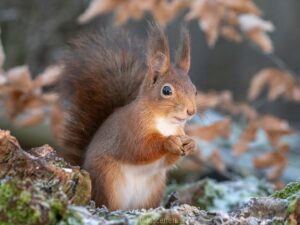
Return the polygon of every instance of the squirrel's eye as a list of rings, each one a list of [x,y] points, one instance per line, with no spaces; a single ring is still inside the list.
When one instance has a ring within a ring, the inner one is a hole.
[[[173,93],[172,87],[169,85],[164,85],[162,89],[162,94],[165,96],[171,96]]]

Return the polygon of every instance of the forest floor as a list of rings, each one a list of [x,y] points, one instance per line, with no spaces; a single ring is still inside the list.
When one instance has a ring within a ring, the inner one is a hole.
[[[90,200],[91,185],[88,173],[78,167],[73,167],[57,156],[55,151],[48,145],[26,151],[22,150],[16,138],[10,135],[10,131],[0,130],[0,225],[43,224],[78,225],[82,224],[97,225],[117,225],[184,224],[289,224],[295,225],[300,224],[300,183],[290,183],[283,190],[275,192],[273,186],[267,182],[253,177],[236,179],[231,181],[218,182],[210,179],[206,179],[195,181],[189,184],[170,184],[167,189],[165,197],[161,207],[147,210],[111,211],[104,207],[96,209],[94,202]]]

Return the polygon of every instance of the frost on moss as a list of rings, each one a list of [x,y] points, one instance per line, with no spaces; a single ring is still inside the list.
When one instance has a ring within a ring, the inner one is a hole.
[[[61,190],[66,194],[71,203],[79,205],[84,205],[89,202],[91,194],[91,181],[88,172],[82,170],[78,167],[70,165],[61,158],[58,157],[56,151],[47,145],[25,151],[20,146],[15,137],[11,136],[9,132],[0,130],[0,180],[7,176],[22,179],[27,178],[32,181],[39,180],[45,181],[42,185],[46,190],[49,185],[54,192]]]
[[[56,224],[63,225],[81,225],[81,220],[77,214],[68,208],[68,201],[66,195],[62,192],[49,193],[45,190],[42,190],[38,184],[28,180],[22,181],[8,178],[1,181],[0,186],[0,217],[1,225],[22,225],[26,224],[35,225],[41,224],[48,225]]]
[[[285,188],[272,194],[271,197],[281,199],[283,199],[287,201],[287,220],[285,224],[288,225],[296,225],[300,224],[300,183],[298,182],[293,182],[288,184]]]
[[[262,197],[270,195],[272,193],[273,189],[271,185],[263,181],[261,181],[253,177],[242,179],[237,181],[217,182],[213,180],[207,179],[188,185],[178,188],[179,198],[179,202],[182,204],[188,204],[192,205],[197,206],[204,210],[215,211],[228,211],[241,205],[249,200],[254,197]]]
[[[291,225],[299,225],[300,223],[300,196],[298,191],[297,195],[296,193],[293,198],[289,201],[287,209],[288,216],[288,220],[287,220],[286,224]]]
[[[300,222],[300,183],[298,182],[293,182],[288,184],[285,188],[272,194],[272,197],[276,198],[285,199],[288,203],[287,210],[288,218],[286,223],[284,224],[293,225],[298,225]]]
[[[291,182],[293,183],[290,183],[283,189],[272,194],[272,197],[277,198],[286,199],[293,198],[296,194],[300,194],[300,183],[296,182]]]
[[[77,167],[70,165],[61,158],[58,157],[54,149],[47,145],[25,151],[20,146],[16,138],[10,135],[11,132],[0,130],[0,225],[36,225],[40,224],[45,225],[77,225],[82,223],[78,213],[69,208],[69,204],[85,205],[90,200],[91,190],[91,184],[89,174],[85,171]]]
[[[155,225],[159,224],[170,225],[182,225],[184,224],[182,219],[180,215],[176,213],[168,212],[151,212],[153,213],[148,213],[139,217],[135,225]]]

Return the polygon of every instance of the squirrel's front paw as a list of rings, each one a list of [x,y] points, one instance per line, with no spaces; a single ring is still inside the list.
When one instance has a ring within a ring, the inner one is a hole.
[[[167,137],[167,139],[164,143],[164,148],[169,152],[173,154],[182,155],[183,153],[183,147],[182,142],[180,136],[170,135],[172,136]]]
[[[196,151],[197,147],[197,145],[195,141],[196,140],[194,140],[188,136],[180,136],[181,141],[182,145],[182,155],[187,155],[191,153]]]

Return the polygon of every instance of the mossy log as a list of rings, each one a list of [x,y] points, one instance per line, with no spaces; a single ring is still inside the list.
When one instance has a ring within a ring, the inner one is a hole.
[[[91,184],[89,174],[78,167],[73,167],[69,165],[62,159],[58,157],[55,152],[50,146],[46,145],[26,151],[21,148],[15,137],[11,136],[9,131],[4,131],[0,130],[0,224],[3,225],[21,225],[28,224],[32,225],[47,224],[59,224],[63,225],[82,224],[80,216],[75,211],[68,208],[69,204],[85,205],[90,201],[91,189]]]
[[[9,131],[0,131],[0,180],[9,177],[24,179],[29,179],[34,182],[39,183],[46,189],[53,192],[61,190],[68,196],[69,203],[82,205],[90,201],[91,193],[91,183],[89,175],[86,171],[82,170],[78,167],[71,166],[61,158],[57,157],[56,153],[50,146],[46,145],[38,148],[34,148],[28,151],[23,151],[15,137],[10,135]]]

